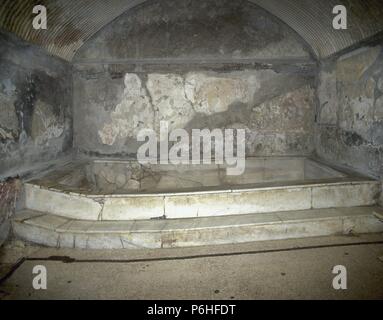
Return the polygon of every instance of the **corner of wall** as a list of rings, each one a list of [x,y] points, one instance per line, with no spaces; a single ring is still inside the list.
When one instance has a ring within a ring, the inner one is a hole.
[[[317,106],[315,132],[315,151],[317,156],[324,160],[349,167],[362,173],[381,179],[383,175],[383,55],[383,43],[379,45],[360,47],[339,57],[333,57],[322,62],[318,74],[316,96],[317,94]]]

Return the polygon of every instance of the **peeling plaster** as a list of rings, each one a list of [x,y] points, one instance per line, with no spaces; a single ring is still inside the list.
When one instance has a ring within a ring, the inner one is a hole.
[[[127,73],[124,78],[125,89],[122,100],[110,114],[110,122],[105,123],[103,127],[97,132],[103,144],[113,145],[117,138],[135,138],[141,129],[154,129],[159,135],[159,121],[168,121],[170,130],[178,128],[183,128],[198,114],[211,115],[227,111],[235,102],[249,104],[257,87],[254,75],[215,76],[197,73],[189,73],[184,76],[177,74],[147,74],[147,80],[144,84],[137,74]]]

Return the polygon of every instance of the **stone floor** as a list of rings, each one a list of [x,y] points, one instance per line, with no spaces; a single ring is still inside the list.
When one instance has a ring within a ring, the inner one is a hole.
[[[89,250],[55,249],[27,245],[18,241],[10,242],[0,250],[0,299],[234,299],[383,299],[383,234],[371,234],[355,236],[338,236],[302,239],[190,248],[153,250]],[[332,281],[335,276],[331,271],[335,265],[342,265],[347,268],[348,278],[348,290],[337,291],[332,288]],[[35,265],[44,265],[47,269],[47,290],[33,290],[32,285],[32,270]]]

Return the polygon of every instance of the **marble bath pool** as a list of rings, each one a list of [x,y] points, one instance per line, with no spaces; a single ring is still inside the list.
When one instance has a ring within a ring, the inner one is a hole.
[[[227,175],[225,165],[160,165],[141,165],[137,161],[97,160],[72,166],[63,171],[59,170],[51,175],[44,177],[41,182],[57,188],[69,191],[77,191],[81,193],[108,194],[142,193],[151,192],[171,192],[194,191],[210,189],[226,189],[271,183],[275,186],[280,183],[284,184],[290,182],[300,183],[301,182],[327,179],[346,178],[346,174],[309,159],[296,157],[292,158],[278,158],[250,158],[246,160],[246,169],[242,175]],[[57,177],[56,173],[62,176]]]
[[[336,169],[305,157],[273,157],[269,158],[246,158],[246,168],[244,174],[237,176],[228,176],[224,165],[142,165],[135,161],[109,160],[87,160],[68,164],[41,177],[25,183],[26,207],[35,210],[78,219],[93,220],[122,220],[164,218],[182,218],[208,216],[243,214],[324,208],[370,205],[375,204],[379,191],[379,182],[364,176],[343,170]]]

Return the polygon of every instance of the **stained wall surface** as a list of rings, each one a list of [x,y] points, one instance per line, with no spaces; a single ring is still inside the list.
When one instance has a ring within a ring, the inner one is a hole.
[[[383,180],[383,47],[381,43],[373,46],[360,48],[334,60],[324,62],[320,68],[317,92],[318,99],[317,120],[315,129],[316,151],[318,157],[340,165],[344,165],[361,172]],[[383,194],[380,201],[383,205]]]
[[[55,159],[69,151],[72,146],[72,93],[71,70],[70,64],[47,54],[44,50],[26,43],[9,34],[0,33],[0,156],[0,176],[6,177],[19,175],[38,162],[47,161]]]
[[[74,146],[81,152],[98,155],[134,155],[139,145],[136,138],[139,129],[150,128],[158,130],[160,121],[167,121],[172,129],[178,128],[197,129],[210,128],[244,128],[247,133],[247,155],[286,155],[309,154],[313,151],[313,140],[315,65],[305,44],[293,31],[277,19],[258,7],[245,1],[181,1],[167,0],[150,2],[127,12],[98,33],[80,49],[75,58],[74,93]]]

